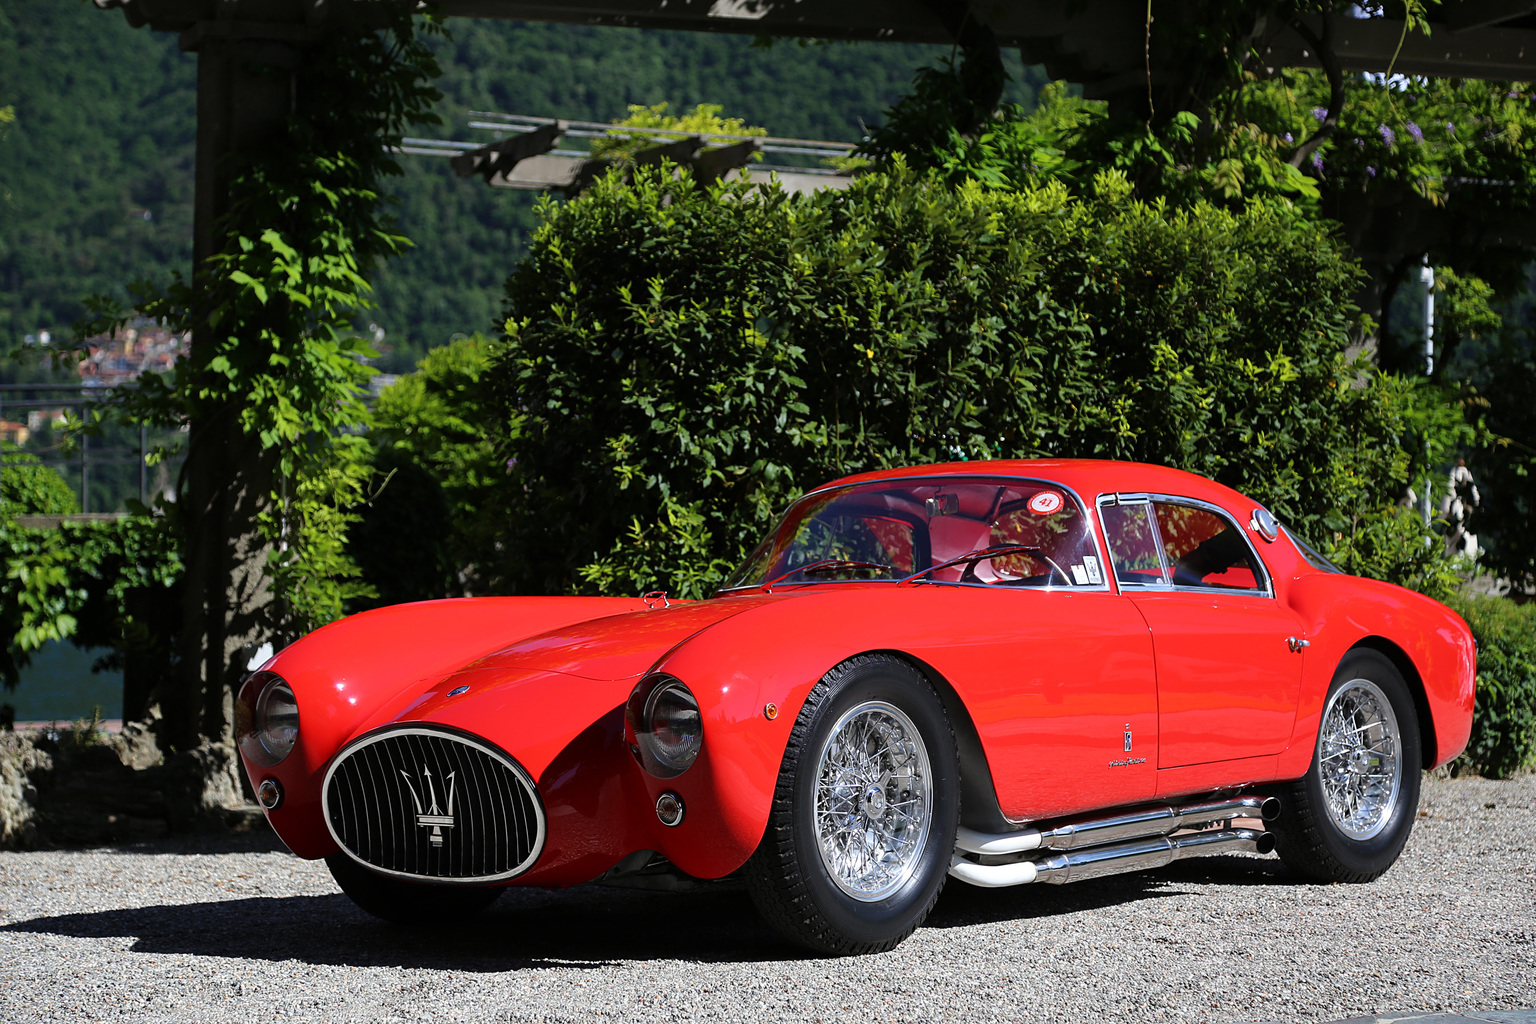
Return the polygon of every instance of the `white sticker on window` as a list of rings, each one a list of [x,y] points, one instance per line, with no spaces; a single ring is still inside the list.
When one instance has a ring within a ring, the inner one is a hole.
[[[1071,572],[1075,582],[1078,585],[1086,585],[1089,581],[1083,565],[1074,563],[1071,567]]]
[[[1084,564],[1088,581],[1096,585],[1102,584],[1103,580],[1101,573],[1099,562],[1095,556],[1084,556]]]

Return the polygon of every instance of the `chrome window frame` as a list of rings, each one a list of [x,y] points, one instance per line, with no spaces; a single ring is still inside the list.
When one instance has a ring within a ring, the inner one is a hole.
[[[1027,587],[1000,585],[994,583],[919,579],[914,584],[946,586],[978,587],[991,590],[1034,592],[1112,593],[1113,566],[1106,556],[1106,549],[1100,542],[1100,527],[1094,506],[1085,500],[1075,489],[1053,480],[1004,474],[977,473],[972,475],[948,474],[913,476],[896,476],[861,481],[855,484],[832,484],[808,491],[798,497],[780,514],[776,525],[781,524],[789,508],[817,494],[842,488],[884,484],[911,484],[924,481],[957,483],[990,481],[1040,484],[1059,490],[1070,497],[1084,516],[1086,529],[1099,562],[1101,582],[1097,584],[1059,586],[1054,584]],[[774,586],[798,586],[837,583],[889,584],[899,581],[875,579],[876,580],[804,581],[778,584]],[[760,590],[762,583],[717,590],[715,596],[743,593]]]
[[[1160,568],[1166,582],[1157,584],[1125,583],[1115,571],[1116,586],[1123,592],[1220,594],[1275,597],[1272,574],[1244,529],[1225,508],[1207,501],[1174,494],[1142,492],[1109,492],[1098,495],[1095,507],[1100,519],[1099,527],[1104,530],[1102,509],[1107,506],[1142,504],[1157,532]],[[1216,586],[1198,586],[1172,583],[1165,542],[1152,505],[1158,502],[1195,508],[1215,514],[1240,536],[1262,577],[1262,586],[1254,588],[1240,588]],[[1104,540],[1107,546],[1107,529]]]

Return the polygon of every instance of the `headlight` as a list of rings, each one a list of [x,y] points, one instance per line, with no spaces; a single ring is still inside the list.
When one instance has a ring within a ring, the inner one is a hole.
[[[651,774],[660,778],[672,778],[686,771],[696,760],[703,743],[702,719],[697,701],[682,681],[664,674],[658,674],[643,679],[631,695],[627,711],[642,766]]]
[[[237,731],[241,751],[251,762],[267,766],[276,765],[287,757],[295,745],[299,730],[299,712],[293,691],[285,680],[271,672],[259,672],[251,677],[242,689],[237,715]]]

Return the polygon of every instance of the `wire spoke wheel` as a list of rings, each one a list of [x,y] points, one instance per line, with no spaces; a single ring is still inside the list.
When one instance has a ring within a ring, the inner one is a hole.
[[[1331,696],[1324,712],[1320,734],[1318,767],[1328,813],[1337,829],[1354,840],[1370,839],[1380,833],[1391,818],[1401,788],[1402,772],[1399,725],[1390,701],[1377,683],[1358,677],[1338,688]]]
[[[1320,882],[1367,882],[1376,879],[1396,862],[1408,838],[1417,812],[1424,752],[1415,698],[1398,667],[1380,651],[1359,647],[1342,657],[1323,702],[1312,763],[1305,777],[1284,785],[1278,793],[1283,810],[1272,826],[1281,860],[1302,876]]]
[[[766,921],[786,938],[819,953],[839,955],[887,951],[911,933],[931,912],[947,877],[960,815],[959,757],[955,737],[938,691],[913,665],[882,651],[857,655],[831,669],[806,697],[787,742],[764,837],[744,870],[748,890]]]
[[[868,701],[849,710],[836,723],[818,757],[814,815],[818,852],[834,884],[852,898],[867,902],[881,900],[902,887],[916,870],[929,837],[931,818],[931,771],[927,753],[914,722],[900,709],[885,701]]]

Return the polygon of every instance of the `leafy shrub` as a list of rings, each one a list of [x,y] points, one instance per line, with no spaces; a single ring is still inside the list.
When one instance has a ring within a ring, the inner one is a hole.
[[[16,515],[57,515],[78,512],[79,506],[71,488],[57,472],[36,462],[36,457],[8,443],[0,443],[0,520],[9,520]]]
[[[162,679],[170,660],[177,607],[176,593],[182,569],[170,523],[165,517],[134,516],[108,521],[66,522],[54,529],[26,529],[10,518],[0,521],[0,680],[8,689],[16,686],[20,670],[34,652],[51,641],[70,640],[83,647],[111,647],[107,664],[125,671],[125,702],[138,713],[145,709],[149,688]]]
[[[1463,598],[1454,599],[1449,603],[1468,622],[1478,646],[1477,690],[1472,733],[1467,749],[1456,765],[1490,777],[1507,778],[1523,767],[1536,762],[1536,604],[1519,605],[1506,598]]]
[[[486,431],[486,422],[497,417],[481,378],[497,344],[477,335],[430,351],[419,363],[416,372],[404,376],[382,392],[373,409],[374,487],[349,535],[348,550],[362,570],[365,581],[378,591],[376,600],[353,600],[351,610],[404,601],[499,590],[502,573],[498,544],[509,498],[506,466]]]
[[[689,596],[708,592],[795,493],[843,473],[923,461],[1052,455],[1127,459],[1181,465],[1257,496],[1305,534],[1339,536],[1333,554],[1351,556],[1348,520],[1393,505],[1405,483],[1406,386],[1344,356],[1357,315],[1350,301],[1360,274],[1333,237],[1287,204],[1255,201],[1241,214],[1198,203],[1183,211],[1131,201],[1124,177],[1100,174],[1088,199],[1073,198],[1059,185],[1005,192],[906,171],[897,157],[892,172],[863,175],[848,190],[796,196],[737,183],[703,187],[667,168],[638,172],[630,185],[611,175],[571,204],[547,204],[530,255],[508,281],[507,345],[487,375],[500,394],[501,451],[516,464],[505,551],[519,573],[508,582],[522,590],[632,592],[660,585]]]

